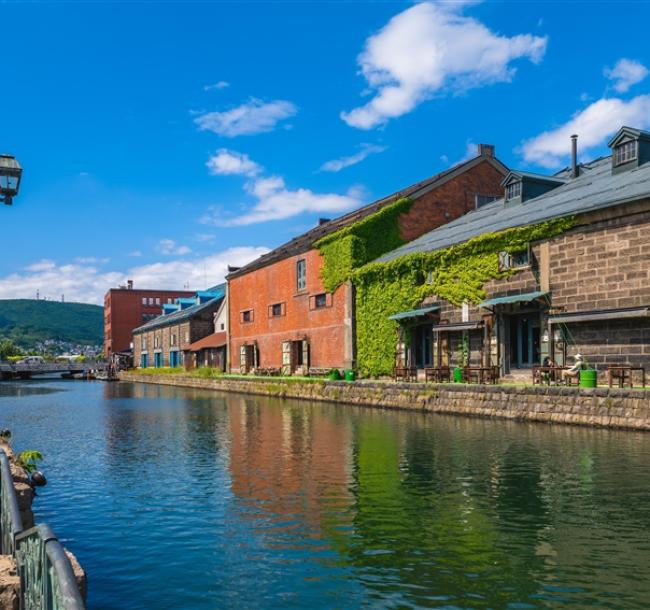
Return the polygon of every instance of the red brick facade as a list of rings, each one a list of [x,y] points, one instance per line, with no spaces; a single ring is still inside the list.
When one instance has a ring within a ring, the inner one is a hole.
[[[121,352],[130,348],[132,341],[132,331],[154,317],[162,314],[162,305],[180,297],[192,297],[195,292],[167,290],[141,290],[126,288],[117,288],[108,290],[104,298],[104,355],[108,358],[113,353]]]
[[[247,372],[254,368],[282,369],[286,373],[305,372],[306,368],[349,368],[355,366],[353,288],[348,284],[339,287],[334,294],[326,294],[320,275],[323,259],[310,242],[303,250],[245,273],[234,273],[229,279],[229,367],[232,371]],[[492,159],[478,158],[478,162],[419,193],[412,194],[413,204],[409,211],[399,218],[400,233],[405,240],[409,241],[474,209],[477,195],[499,195],[506,169]],[[305,286],[300,290],[298,285],[298,261],[305,261]]]

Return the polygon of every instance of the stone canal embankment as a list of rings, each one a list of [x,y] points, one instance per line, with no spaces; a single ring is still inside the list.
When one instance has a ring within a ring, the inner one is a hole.
[[[436,413],[554,423],[641,430],[650,430],[650,390],[640,390],[605,388],[587,389],[571,387],[507,386],[494,386],[455,384],[396,383],[368,381],[347,382],[341,381],[243,377],[198,378],[187,375],[152,375],[133,372],[121,372],[120,380],[267,396]]]

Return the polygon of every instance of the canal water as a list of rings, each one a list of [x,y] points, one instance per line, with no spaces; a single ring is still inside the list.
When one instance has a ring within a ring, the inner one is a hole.
[[[35,501],[37,519],[48,522],[89,572],[89,609],[183,609],[366,608],[517,609],[601,608],[629,610],[650,608],[650,434],[633,433],[395,412],[126,383],[43,381],[0,384],[0,426],[12,429],[16,450],[40,449],[45,455],[44,469],[50,482]]]

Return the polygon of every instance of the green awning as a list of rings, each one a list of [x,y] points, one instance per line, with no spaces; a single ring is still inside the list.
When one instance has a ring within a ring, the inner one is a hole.
[[[481,303],[480,306],[484,308],[513,303],[525,303],[547,296],[547,292],[538,291],[529,293],[489,299]]]
[[[400,320],[420,317],[432,312],[440,310],[440,305],[435,305],[418,309],[401,312],[389,316],[389,319],[394,320]]]

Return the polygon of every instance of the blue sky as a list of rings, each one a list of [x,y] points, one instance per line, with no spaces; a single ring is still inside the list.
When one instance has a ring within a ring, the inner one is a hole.
[[[570,132],[579,132],[582,161],[606,153],[606,139],[623,123],[650,129],[650,48],[645,42],[650,5],[643,3],[476,2],[472,3],[334,2],[20,2],[0,4],[4,56],[0,148],[15,155],[25,168],[21,191],[12,208],[2,206],[4,256],[0,262],[0,298],[43,296],[100,303],[105,290],[131,277],[139,287],[196,288],[222,280],[227,264],[241,264],[314,225],[319,217],[331,217],[405,187],[464,159],[478,142],[496,144],[497,156],[509,166],[551,173],[567,163]]]

